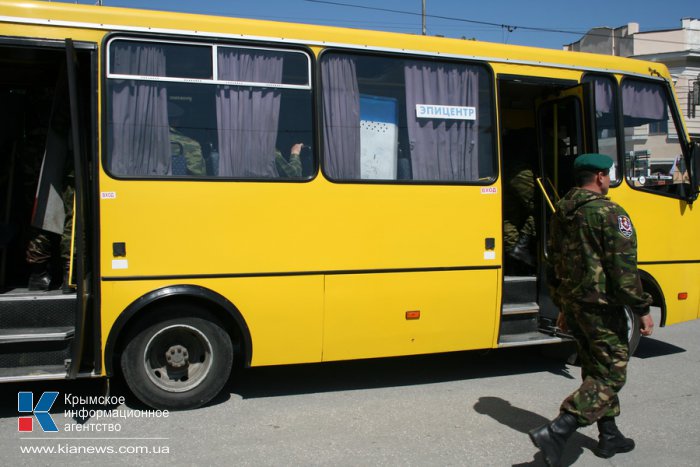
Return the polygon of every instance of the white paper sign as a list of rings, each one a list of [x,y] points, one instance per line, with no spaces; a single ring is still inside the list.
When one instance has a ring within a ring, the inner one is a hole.
[[[469,120],[476,120],[476,107],[456,106],[438,105],[416,104],[416,114],[417,118],[440,119]]]
[[[112,260],[112,269],[128,269],[128,260],[124,259],[114,259],[116,260]]]

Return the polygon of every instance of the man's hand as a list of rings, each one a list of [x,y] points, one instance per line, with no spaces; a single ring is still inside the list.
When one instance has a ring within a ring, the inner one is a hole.
[[[295,143],[291,148],[291,152],[290,150],[291,155],[295,156],[299,156],[304,145],[303,143]]]
[[[653,333],[654,323],[651,314],[647,314],[640,317],[640,329],[641,335],[645,336],[649,336]]]

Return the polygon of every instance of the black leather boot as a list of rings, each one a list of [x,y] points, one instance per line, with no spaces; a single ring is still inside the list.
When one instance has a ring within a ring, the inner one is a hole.
[[[44,262],[42,263],[38,263],[30,264],[30,275],[28,281],[27,289],[30,291],[48,291],[51,283],[51,275],[48,262]]]
[[[636,443],[631,439],[625,437],[619,430],[613,417],[604,417],[597,422],[599,433],[599,442],[597,446],[594,450],[595,455],[602,458],[609,458],[618,453],[625,453],[634,449]]]
[[[509,253],[512,257],[532,267],[536,266],[535,265],[535,258],[530,248],[531,237],[527,235],[521,235],[519,238],[517,243]]]
[[[63,276],[63,280],[61,288],[63,294],[68,294],[73,293],[74,289],[71,285],[70,279],[70,262],[64,261],[62,265]]]
[[[538,428],[531,430],[529,433],[530,438],[535,446],[542,452],[546,464],[551,467],[556,467],[561,465],[561,459],[566,442],[571,435],[577,430],[578,426],[576,418],[571,414],[562,411],[559,416],[549,423]]]

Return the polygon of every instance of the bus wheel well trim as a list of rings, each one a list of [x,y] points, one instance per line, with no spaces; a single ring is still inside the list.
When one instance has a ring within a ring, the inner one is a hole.
[[[200,286],[183,284],[164,287],[147,293],[130,304],[119,316],[112,326],[106,341],[104,359],[106,376],[113,376],[115,371],[115,359],[127,343],[123,340],[128,336],[130,327],[135,323],[153,316],[165,305],[175,300],[187,300],[195,307],[200,308],[203,314],[209,313],[217,319],[229,334],[233,343],[241,347],[239,354],[243,354],[243,365],[249,367],[252,359],[252,343],[249,329],[243,317],[237,308],[227,299],[216,292]]]

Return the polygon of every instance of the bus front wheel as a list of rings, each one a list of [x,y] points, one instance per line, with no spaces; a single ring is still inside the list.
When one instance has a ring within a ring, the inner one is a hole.
[[[641,334],[640,330],[641,322],[639,316],[635,314],[629,306],[624,306],[625,314],[626,319],[628,328],[628,334],[627,334],[629,346],[629,353],[630,357],[634,355],[639,344],[641,338]]]
[[[201,317],[185,316],[159,320],[132,333],[121,356],[121,366],[124,378],[131,391],[144,403],[158,409],[180,410],[196,408],[208,402],[219,393],[227,381],[231,371],[233,359],[233,347],[229,335],[213,320]]]

